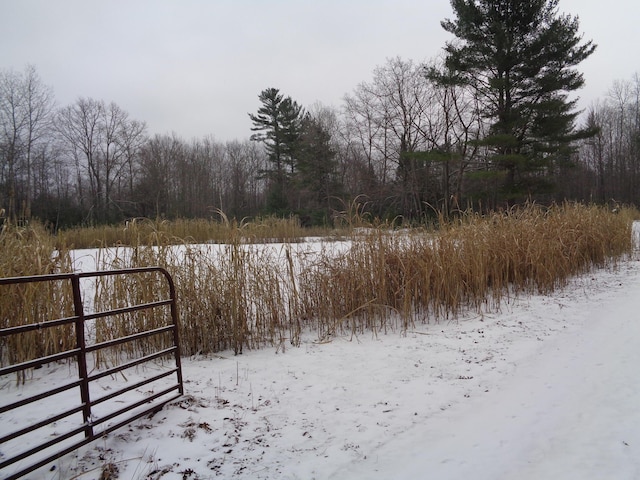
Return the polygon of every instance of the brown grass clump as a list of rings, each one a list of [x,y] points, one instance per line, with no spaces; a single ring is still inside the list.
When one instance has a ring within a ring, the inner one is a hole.
[[[284,270],[279,266],[283,246],[252,245],[246,243],[247,232],[260,227],[228,223],[223,244],[195,244],[182,242],[163,231],[138,232],[138,223],[128,225],[132,239],[151,238],[154,242],[138,242],[129,247],[120,247],[111,250],[98,258],[98,269],[132,268],[155,265],[164,267],[170,272],[176,285],[180,315],[180,335],[183,351],[187,354],[206,353],[229,349],[241,354],[244,348],[259,348],[268,343],[284,344],[286,338],[290,338],[292,321],[285,305]],[[96,285],[96,308],[102,310],[156,300],[160,286],[137,277],[117,276],[101,278]],[[96,324],[97,341],[102,341],[137,332],[150,324],[143,314],[134,313],[123,319],[103,319]],[[110,360],[116,362],[116,355],[111,355]],[[140,352],[126,352],[129,356]],[[163,343],[158,348],[167,347]]]
[[[179,244],[225,243],[239,231],[242,243],[296,242],[310,235],[326,235],[328,229],[322,228],[311,229],[302,227],[296,217],[285,218],[267,217],[257,218],[250,221],[229,220],[222,212],[218,212],[219,219],[181,219],[171,220],[140,218],[133,218],[119,225],[107,225],[91,227],[81,227],[63,231],[58,234],[59,241],[65,245],[71,245],[75,248],[92,248],[122,246],[157,245],[159,237],[170,244]]]
[[[424,321],[454,316],[463,308],[496,308],[504,295],[532,291],[548,293],[565,284],[571,276],[585,272],[594,266],[600,266],[631,250],[631,223],[626,215],[615,215],[602,208],[569,204],[546,209],[533,205],[487,216],[468,213],[452,223],[444,224],[438,232],[416,230],[394,235],[378,230],[356,241],[348,252],[337,258],[323,258],[307,272],[302,283],[305,287],[301,302],[309,312],[314,312],[319,320],[316,328],[321,335],[342,332],[361,333],[368,330],[375,332],[389,328],[409,329],[419,317]]]
[[[302,332],[313,331],[321,340],[336,334],[356,334],[408,330],[418,323],[454,317],[466,308],[481,310],[498,308],[504,297],[529,292],[548,293],[566,284],[572,276],[609,264],[632,249],[631,218],[626,212],[614,214],[602,207],[567,204],[548,208],[531,205],[485,216],[469,212],[450,222],[441,221],[439,230],[421,229],[362,228],[361,218],[346,244],[324,243],[322,250],[309,253],[302,243],[251,244],[259,238],[291,238],[292,233],[276,233],[264,224],[239,223],[223,219],[223,228],[215,243],[194,244],[192,237],[181,242],[176,225],[170,229],[163,224],[131,221],[126,227],[127,242],[119,240],[120,247],[100,250],[97,269],[162,266],[172,274],[177,290],[182,353],[189,356],[231,349],[236,353],[269,345],[283,348],[288,344],[299,344]],[[40,234],[13,233],[2,237],[3,252],[14,252],[17,259],[1,267],[3,276],[29,274],[69,268],[67,254],[57,250]],[[156,300],[164,287],[156,277],[135,275],[105,277],[95,282],[94,308],[103,310]],[[35,293],[19,287],[2,296],[0,315],[4,327],[12,319],[33,320],[45,315],[56,314],[71,303],[66,290]],[[95,340],[100,341],[152,328],[166,321],[166,311],[150,315],[148,311],[99,320],[95,325]],[[48,351],[67,340],[55,338],[20,341],[21,345],[1,344],[3,360],[13,361],[24,348]],[[111,363],[121,357],[161,348],[172,339],[158,336],[159,347],[144,341],[97,360]],[[268,235],[258,236],[257,231],[270,231]]]
[[[71,271],[71,261],[67,250],[55,249],[53,240],[45,230],[37,225],[22,227],[6,225],[0,232],[0,278],[57,273]],[[0,328],[7,328],[30,323],[37,323],[47,319],[64,317],[73,315],[72,291],[68,282],[18,284],[0,286]],[[0,338],[0,366],[17,363],[35,358],[54,354],[68,349],[75,345],[75,333],[72,325],[56,327]]]

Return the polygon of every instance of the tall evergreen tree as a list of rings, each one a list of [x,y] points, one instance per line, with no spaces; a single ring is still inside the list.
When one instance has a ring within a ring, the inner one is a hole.
[[[558,0],[450,0],[457,19],[442,21],[442,27],[457,37],[457,41],[446,43],[446,65],[454,77],[473,88],[483,107],[483,114],[489,119],[491,126],[483,142],[493,153],[492,164],[499,173],[504,175],[503,194],[507,199],[513,200],[539,192],[548,184],[545,174],[549,173],[555,161],[567,160],[572,141],[587,136],[594,132],[576,129],[574,121],[578,112],[574,110],[577,99],[570,100],[567,95],[583,86],[583,76],[574,67],[592,54],[596,47],[591,41],[583,42],[578,30],[578,18],[558,13]]]
[[[268,203],[268,208],[275,212],[284,211],[288,206],[286,194],[290,179],[295,170],[297,148],[302,129],[302,121],[304,114],[302,107],[289,97],[285,97],[275,88],[267,88],[260,93],[259,99],[262,103],[256,114],[248,114],[253,123],[252,131],[257,132],[251,136],[251,140],[264,143],[271,164],[271,168],[261,173],[271,182]]]

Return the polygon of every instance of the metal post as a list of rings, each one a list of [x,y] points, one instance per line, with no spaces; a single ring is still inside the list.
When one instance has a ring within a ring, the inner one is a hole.
[[[85,318],[80,287],[79,275],[73,273],[71,280],[73,290],[74,308],[76,319],[75,326],[77,347],[79,350],[77,358],[78,372],[81,382],[79,386],[81,395],[83,418],[85,426],[85,438],[92,438],[94,434],[91,416],[91,406],[89,389],[88,372],[86,360]]]
[[[171,276],[168,271],[163,268],[160,268],[161,273],[165,276],[169,287],[169,292],[171,300],[170,308],[173,325],[173,337],[175,348],[175,359],[177,371],[177,379],[179,386],[179,391],[180,395],[184,395],[184,389],[181,364],[181,354],[179,346],[179,320],[178,316],[176,292],[175,285]]]

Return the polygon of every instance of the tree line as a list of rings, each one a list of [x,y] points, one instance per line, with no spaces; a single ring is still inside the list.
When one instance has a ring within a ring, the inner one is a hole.
[[[443,20],[442,27],[456,37],[445,46],[443,56],[423,65],[396,56],[374,70],[372,78],[357,85],[339,108],[318,104],[305,107],[273,86],[259,93],[260,109],[248,115],[252,123],[250,139],[219,142],[210,137],[188,141],[176,135],[150,135],[144,122],[132,118],[120,105],[82,97],[70,105],[57,108],[53,92],[30,65],[21,72],[0,70],[0,215],[17,222],[36,217],[55,228],[119,221],[130,217],[211,217],[222,211],[229,217],[242,218],[266,214],[297,215],[304,224],[328,224],[356,203],[362,212],[381,218],[420,221],[436,213],[449,215],[460,209],[494,210],[525,201],[547,203],[566,200],[638,204],[640,167],[640,77],[615,81],[607,94],[580,116],[573,95],[585,82],[575,67],[597,48],[579,34],[577,18],[558,13],[558,0],[451,0],[455,18]]]

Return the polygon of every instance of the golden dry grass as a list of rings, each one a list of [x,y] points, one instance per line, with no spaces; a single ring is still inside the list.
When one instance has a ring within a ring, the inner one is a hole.
[[[303,283],[309,289],[302,293],[303,303],[310,302],[308,310],[327,320],[315,328],[326,333],[351,331],[357,333],[395,328],[408,329],[417,320],[427,321],[455,316],[463,308],[489,309],[498,307],[503,296],[528,291],[547,293],[566,284],[570,277],[582,273],[595,266],[603,266],[631,249],[631,221],[624,215],[615,215],[602,208],[569,204],[549,209],[533,206],[484,217],[469,213],[452,223],[446,224],[436,233],[412,230],[403,235],[391,235],[378,230],[357,241],[346,254],[336,259],[322,258],[322,264],[307,275]],[[342,292],[338,297],[330,292]]]
[[[244,243],[289,242],[295,242],[311,235],[327,235],[328,229],[319,227],[311,229],[301,227],[299,220],[295,217],[287,218],[265,217],[254,219],[250,221],[229,219],[221,211],[218,219],[198,219],[154,220],[146,218],[134,218],[118,225],[107,225],[91,227],[80,227],[58,232],[58,243],[75,248],[92,248],[124,246],[176,244],[227,243],[230,237],[239,236]]]
[[[127,241],[117,240],[121,247],[99,256],[99,270],[158,265],[171,272],[177,289],[182,353],[188,355],[233,349],[236,353],[269,345],[282,349],[299,343],[302,332],[314,332],[321,340],[337,334],[410,330],[414,324],[455,317],[462,309],[490,310],[499,307],[504,296],[532,292],[548,293],[564,285],[573,276],[609,264],[632,249],[630,213],[613,214],[605,208],[572,204],[547,208],[532,205],[486,216],[468,213],[450,222],[441,221],[438,231],[417,228],[400,230],[379,227],[353,231],[349,247],[341,253],[328,242],[314,255],[300,254],[293,243],[252,245],[246,239],[291,239],[294,235],[268,226],[223,222],[225,230],[215,241],[219,244],[195,244],[191,230],[182,232],[190,240],[179,242],[179,227],[134,221],[126,226]],[[66,250],[55,250],[52,239],[40,232],[5,232],[1,240],[3,249],[2,276],[42,273],[70,267]],[[3,328],[13,321],[36,321],[45,315],[64,314],[69,292],[30,293],[17,288],[2,294],[0,316]],[[96,308],[105,309],[154,300],[163,287],[153,278],[118,276],[98,281],[95,296]],[[109,318],[96,325],[96,340],[108,339],[150,328],[165,320],[160,312],[158,318],[138,314]],[[2,341],[2,361],[12,363],[36,354],[32,349],[49,350],[67,341],[58,339],[30,339],[17,345]],[[137,351],[120,352],[113,356],[138,354],[151,345],[139,342],[132,347]],[[156,341],[165,344],[171,339],[160,337]],[[99,360],[112,363],[112,357]]]
[[[25,228],[6,225],[0,233],[0,278],[68,272],[71,268],[71,261],[67,250],[57,250],[54,246],[54,241],[44,229],[36,226]],[[46,319],[61,318],[73,315],[72,291],[68,282],[16,284],[0,287],[0,329],[24,324],[37,323]],[[0,339],[0,365],[18,363],[27,360],[54,354],[73,347],[75,343],[75,331],[71,324],[7,337]],[[24,382],[24,376],[18,379]]]

